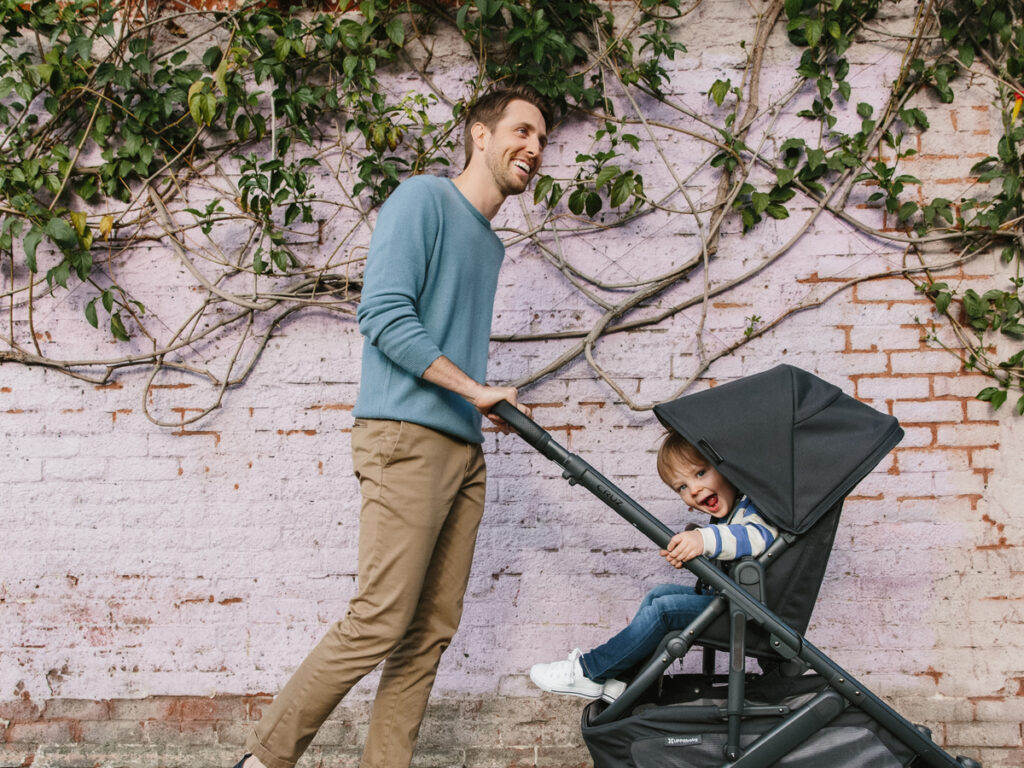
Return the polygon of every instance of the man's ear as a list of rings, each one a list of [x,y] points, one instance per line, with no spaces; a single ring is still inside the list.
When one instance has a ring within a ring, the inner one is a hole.
[[[478,121],[471,128],[471,136],[474,143],[474,152],[483,150],[490,132],[486,125],[482,122]]]

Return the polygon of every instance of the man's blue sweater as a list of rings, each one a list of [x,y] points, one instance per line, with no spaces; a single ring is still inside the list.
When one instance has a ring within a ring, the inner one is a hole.
[[[442,354],[479,383],[485,380],[494,297],[504,248],[487,220],[448,179],[425,175],[405,180],[382,206],[371,241],[357,317],[364,341],[360,390],[354,411],[355,417],[412,421],[470,442],[483,442],[480,412],[458,395],[421,379],[423,372]]]

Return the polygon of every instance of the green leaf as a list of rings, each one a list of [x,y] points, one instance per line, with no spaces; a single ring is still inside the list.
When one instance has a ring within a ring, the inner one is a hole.
[[[762,192],[754,192],[751,197],[752,206],[756,214],[761,214],[767,209],[771,202],[770,196],[766,193]]]
[[[1020,177],[1013,175],[1007,175],[1003,181],[1003,192],[1008,198],[1012,198],[1016,196],[1020,190]]]
[[[976,398],[980,400],[989,402],[995,411],[1007,400],[1007,391],[1003,389],[992,387],[988,387],[979,392]]]
[[[24,239],[23,244],[26,256],[26,263],[31,273],[37,272],[37,267],[36,254],[37,248],[45,233],[37,225],[33,224],[29,232]]]
[[[288,38],[284,36],[279,36],[274,42],[273,48],[275,56],[278,61],[284,61],[292,50],[292,41]]]
[[[795,176],[795,170],[788,168],[776,168],[775,172],[779,186],[785,186],[791,183]]]
[[[534,204],[538,204],[547,197],[552,188],[554,181],[553,177],[547,175],[543,175],[536,181],[534,192]]]
[[[69,57],[76,57],[87,62],[91,60],[92,47],[93,43],[91,38],[83,35],[72,39],[69,43],[66,50]]]
[[[401,18],[397,16],[390,20],[386,26],[386,32],[389,39],[397,46],[403,46],[405,37],[404,28]]]
[[[785,141],[779,150],[784,153],[793,150],[801,150],[805,148],[806,144],[804,140],[799,138],[790,138]]]
[[[808,19],[805,30],[808,46],[813,48],[817,45],[821,38],[823,30],[823,22],[819,19]]]
[[[225,58],[222,49],[218,46],[210,46],[204,53],[202,59],[203,64],[207,70],[211,71],[215,69],[221,62]]]
[[[797,17],[802,12],[804,3],[803,0],[785,0],[784,6],[788,18],[793,19]]]
[[[74,248],[78,243],[78,235],[69,223],[62,218],[56,217],[47,222],[43,230],[57,245],[63,249]]]
[[[972,66],[975,55],[975,51],[973,46],[969,44],[964,44],[959,46],[958,53],[960,59],[964,66],[968,68]]]
[[[817,148],[815,149],[809,149],[807,152],[807,166],[812,172],[825,163],[825,154],[823,149]]]
[[[287,271],[288,267],[288,257],[287,252],[281,249],[275,249],[271,251],[272,260],[279,271],[283,273]]]
[[[577,187],[571,194],[568,201],[569,210],[576,215],[581,215],[584,209],[587,195],[587,190],[582,187]]]
[[[67,289],[68,280],[70,276],[70,266],[69,262],[65,260],[56,266],[48,270],[46,277],[48,284],[52,287],[54,282]]]
[[[599,194],[595,192],[590,192],[586,197],[585,204],[586,212],[589,217],[593,217],[601,209],[603,202]]]
[[[116,312],[111,315],[110,324],[110,329],[113,336],[120,341],[129,341],[129,337],[120,316],[120,312]]]
[[[898,215],[900,222],[905,221],[911,217],[918,209],[918,204],[913,201],[907,201],[899,209]]]
[[[633,194],[635,182],[632,172],[620,176],[613,186],[611,192],[610,201],[611,207],[618,207],[628,200]]]
[[[773,203],[768,205],[765,211],[767,215],[778,220],[789,218],[789,213],[787,208],[777,203]]]
[[[94,298],[88,302],[85,308],[85,315],[87,320],[92,327],[98,328],[98,320],[96,308],[96,298]]]
[[[832,79],[827,76],[822,76],[818,78],[817,83],[819,94],[822,99],[826,99],[832,91],[833,85]]]
[[[709,97],[714,101],[717,106],[721,106],[731,86],[731,80],[716,80],[709,91]]]
[[[620,175],[621,172],[619,167],[615,166],[605,166],[600,170],[595,179],[595,188],[599,190],[609,183],[613,179]]]

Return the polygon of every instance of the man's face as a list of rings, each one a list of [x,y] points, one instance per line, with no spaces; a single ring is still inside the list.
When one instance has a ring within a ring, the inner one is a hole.
[[[492,131],[484,129],[485,143],[483,153],[486,164],[499,190],[506,196],[522,193],[540,168],[543,152],[547,142],[546,126],[541,112],[529,102],[514,99],[507,106],[501,118]]]
[[[713,466],[703,460],[693,464],[686,462],[676,462],[668,468],[666,481],[680,496],[687,505],[719,519],[726,517],[732,509],[736,500],[737,492],[734,486],[719,473]]]

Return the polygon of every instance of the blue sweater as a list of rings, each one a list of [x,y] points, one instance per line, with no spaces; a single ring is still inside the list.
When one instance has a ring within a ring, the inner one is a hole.
[[[360,330],[365,337],[360,388],[354,412],[355,417],[412,421],[470,442],[483,442],[480,413],[464,399],[419,377],[442,354],[479,383],[485,380],[493,304],[504,248],[487,220],[449,180],[424,174],[404,181],[381,208],[371,241],[357,316]]]

